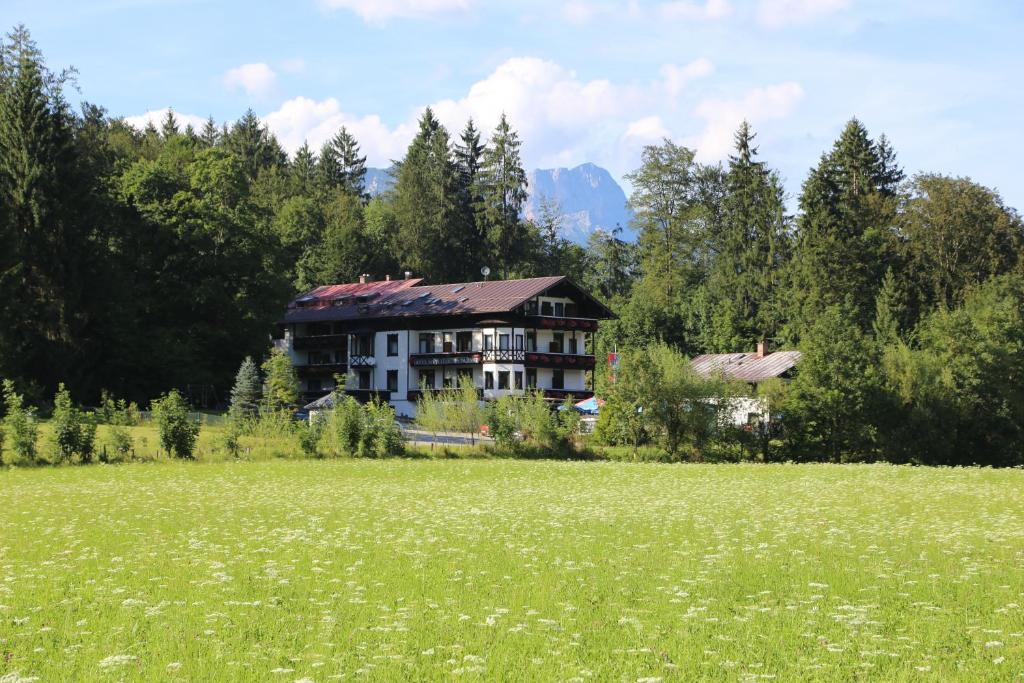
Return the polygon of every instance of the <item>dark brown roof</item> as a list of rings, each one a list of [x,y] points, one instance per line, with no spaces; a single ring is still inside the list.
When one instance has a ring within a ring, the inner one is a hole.
[[[592,297],[563,276],[429,285],[420,285],[421,280],[398,280],[358,284],[330,285],[317,288],[293,300],[288,306],[283,323],[345,320],[509,313],[532,298],[556,288],[571,290],[570,296],[579,303],[585,302],[598,314],[590,317],[601,318],[611,317],[611,312]]]
[[[691,365],[697,373],[706,376],[722,373],[730,379],[754,383],[775,377],[780,377],[790,370],[799,362],[801,355],[799,351],[779,351],[759,357],[754,353],[708,354],[698,356],[691,360]]]

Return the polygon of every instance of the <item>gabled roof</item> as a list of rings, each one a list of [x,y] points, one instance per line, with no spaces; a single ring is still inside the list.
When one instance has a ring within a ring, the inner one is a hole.
[[[754,383],[771,378],[783,376],[800,361],[801,355],[800,351],[779,351],[759,357],[757,353],[706,354],[692,358],[691,366],[696,372],[704,376],[709,376],[722,373],[729,379]]]
[[[331,285],[317,288],[293,300],[288,306],[284,319],[284,323],[435,316],[510,313],[533,297],[555,290],[566,294],[578,303],[586,303],[597,315],[583,317],[609,318],[613,315],[605,306],[563,276],[429,285],[420,285],[421,280],[397,280],[357,284]]]

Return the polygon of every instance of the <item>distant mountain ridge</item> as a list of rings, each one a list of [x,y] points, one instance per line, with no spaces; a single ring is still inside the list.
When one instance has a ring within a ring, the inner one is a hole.
[[[632,240],[636,237],[630,226],[633,214],[626,205],[627,199],[623,190],[607,170],[592,163],[584,163],[572,168],[536,169],[528,174],[528,199],[524,208],[524,216],[530,220],[540,216],[542,201],[552,202],[562,216],[560,231],[563,237],[579,244],[586,244],[591,234],[599,229],[609,233],[617,226],[622,226],[622,239]],[[386,169],[367,168],[366,191],[374,196],[390,190],[395,182]]]
[[[634,215],[628,208],[626,194],[607,170],[592,163],[584,163],[572,168],[537,169],[528,174],[529,197],[524,212],[526,218],[538,218],[543,201],[552,201],[562,215],[561,234],[577,244],[585,244],[592,233],[599,229],[610,232],[617,226],[623,227],[622,238],[632,240],[634,235],[629,225]]]

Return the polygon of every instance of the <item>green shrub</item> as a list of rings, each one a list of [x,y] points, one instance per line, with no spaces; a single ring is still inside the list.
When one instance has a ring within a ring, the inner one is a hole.
[[[334,407],[328,414],[324,431],[324,435],[330,454],[337,456],[354,456],[359,455],[360,445],[363,441],[364,423],[363,411],[357,401],[351,396],[341,396],[336,394],[334,398]]]
[[[362,407],[365,417],[363,436],[363,441],[360,445],[360,454],[380,458],[402,455],[404,445],[401,432],[395,420],[395,410],[388,404],[374,401]]]
[[[24,397],[15,391],[14,383],[10,380],[3,380],[3,396],[6,413],[0,426],[0,430],[4,435],[5,462],[9,464],[35,464],[39,460],[36,446],[38,427],[33,411],[24,407]]]
[[[111,424],[108,428],[107,435],[107,439],[111,449],[105,453],[105,462],[117,462],[127,460],[131,457],[134,446],[132,438],[129,431],[126,426],[118,424]]]
[[[51,455],[54,462],[68,462],[77,456],[82,463],[91,462],[94,452],[96,421],[93,415],[83,413],[73,402],[69,390],[61,383],[55,396],[51,437]]]
[[[322,436],[323,420],[319,418],[315,418],[310,420],[305,424],[298,426],[299,442],[300,447],[304,455],[308,457],[319,457],[318,444]]]
[[[186,401],[177,390],[173,390],[151,403],[151,410],[157,423],[161,444],[167,452],[175,457],[186,459],[194,459],[194,451],[200,428],[198,423],[189,416],[189,407]]]

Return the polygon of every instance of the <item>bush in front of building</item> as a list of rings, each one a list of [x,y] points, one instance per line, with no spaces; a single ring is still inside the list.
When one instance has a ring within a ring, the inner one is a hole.
[[[404,445],[400,429],[395,421],[395,412],[390,405],[374,401],[361,406],[353,397],[335,395],[334,406],[325,417],[316,419],[323,422],[318,445],[328,455],[335,457],[389,457],[403,454]]]

